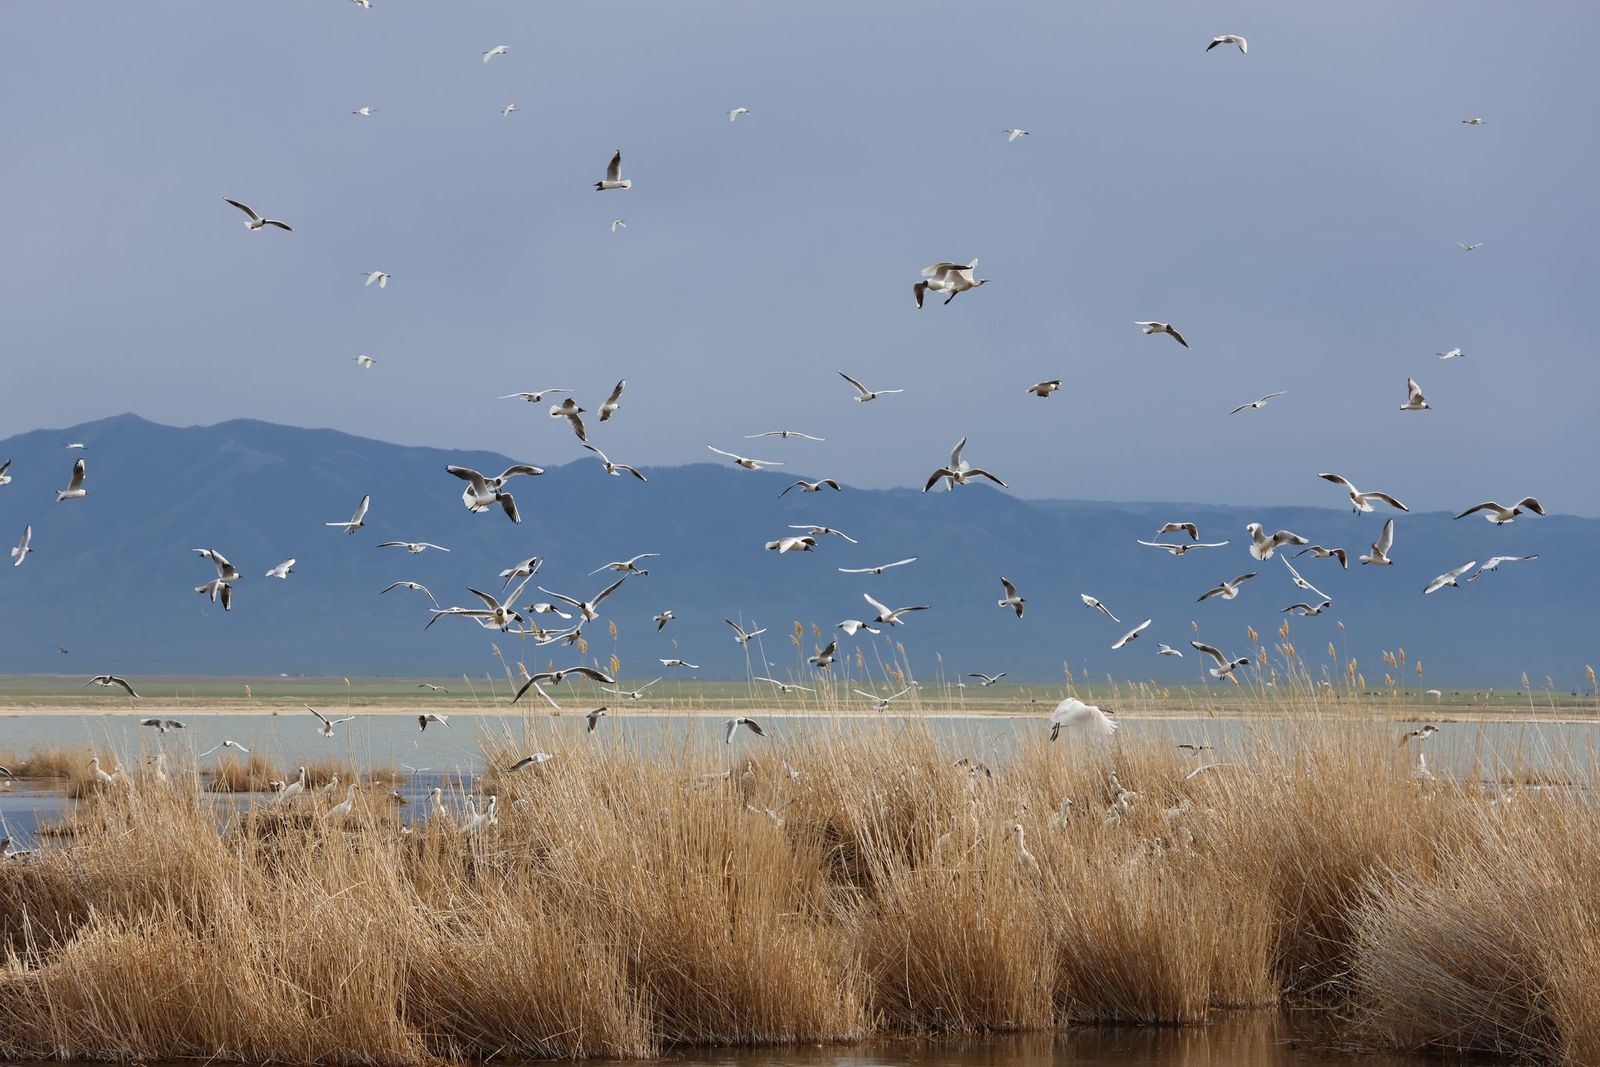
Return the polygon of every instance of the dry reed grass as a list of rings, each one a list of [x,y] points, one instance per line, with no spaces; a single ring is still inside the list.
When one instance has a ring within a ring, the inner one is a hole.
[[[632,752],[624,740],[562,748],[552,762],[482,780],[498,792],[499,823],[471,836],[432,816],[402,832],[385,789],[361,789],[353,816],[335,826],[322,816],[340,796],[263,802],[225,822],[190,780],[161,783],[147,775],[84,798],[70,843],[0,867],[0,1056],[411,1064],[486,1057],[642,1057],[682,1043],[783,1044],[897,1033],[1039,1030],[1085,1022],[1203,1024],[1219,1009],[1271,1006],[1284,994],[1342,1008],[1373,1043],[1597,1062],[1600,1027],[1600,909],[1589,901],[1600,878],[1600,833],[1577,792],[1533,790],[1494,808],[1478,786],[1412,778],[1410,756],[1364,729],[1324,724],[1294,750],[1247,742],[1192,778],[1195,760],[1152,742],[1031,742],[992,774],[963,767],[918,724],[825,720],[787,740]],[[486,742],[488,767],[552,743],[531,715],[521,735]],[[1111,772],[1137,794],[1124,815],[1107,813]]]

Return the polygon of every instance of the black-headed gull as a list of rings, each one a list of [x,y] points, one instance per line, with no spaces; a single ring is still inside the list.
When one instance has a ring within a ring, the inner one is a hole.
[[[837,371],[839,375],[857,390],[857,395],[854,399],[859,403],[865,403],[876,399],[880,396],[904,393],[904,388],[874,390],[870,390],[858,380],[842,371]]]
[[[1360,556],[1359,561],[1364,564],[1385,565],[1392,565],[1393,561],[1389,558],[1388,554],[1392,548],[1394,539],[1394,521],[1391,517],[1385,524],[1377,540],[1373,543],[1369,554]]]
[[[277,578],[281,580],[285,580],[293,570],[297,559],[291,558],[281,562],[266,572],[265,576],[271,578]]]
[[[1290,531],[1282,529],[1268,536],[1259,523],[1253,522],[1247,525],[1246,530],[1251,536],[1251,544],[1249,550],[1253,558],[1264,561],[1272,558],[1277,549],[1286,545],[1309,545],[1308,539]]]
[[[245,223],[246,228],[253,231],[261,230],[265,226],[273,226],[292,233],[292,227],[282,221],[263,217],[246,205],[242,203],[225,197],[225,202],[237,208],[247,216]]]
[[[790,529],[806,530],[812,537],[820,537],[826,535],[837,536],[848,543],[855,544],[859,543],[856,539],[852,538],[840,531],[830,527],[807,524],[789,525]]]
[[[1407,378],[1407,401],[1399,407],[1401,411],[1429,410],[1430,406],[1417,382],[1411,378]]]
[[[784,536],[772,541],[765,542],[764,549],[782,554],[794,551],[808,552],[815,548],[817,541],[815,537],[808,535],[802,536]]]
[[[606,422],[620,409],[620,399],[625,389],[627,383],[627,379],[621,379],[615,385],[608,397],[601,405],[599,412],[599,421]]]
[[[1245,582],[1256,576],[1256,572],[1250,572],[1236,576],[1230,580],[1224,580],[1218,585],[1206,591],[1196,600],[1200,602],[1216,597],[1226,600],[1234,600],[1239,594],[1239,587]]]
[[[1312,545],[1295,553],[1296,558],[1311,552],[1317,558],[1334,558],[1338,560],[1342,568],[1348,569],[1348,556],[1344,548],[1330,548],[1319,545]]]
[[[498,45],[482,53],[482,63],[487,64],[494,58],[508,54],[509,50],[508,46],[504,45]]]
[[[1175,543],[1153,542],[1141,540],[1137,540],[1138,544],[1163,550],[1175,556],[1181,556],[1194,549],[1218,547],[1225,547],[1229,541],[1211,543],[1199,542],[1185,543],[1181,542]]]
[[[585,622],[591,622],[597,618],[600,604],[621,586],[629,576],[625,574],[600,592],[590,601],[585,602],[554,592],[543,587],[538,588],[553,598],[578,609]]]
[[[997,606],[1011,608],[1015,613],[1017,618],[1021,619],[1024,615],[1025,599],[1019,595],[1015,585],[1006,578],[1002,576],[1000,580],[1006,595],[997,602]]]
[[[1431,580],[1424,590],[1424,595],[1431,594],[1442,588],[1449,586],[1459,588],[1458,581],[1463,575],[1477,566],[1478,561],[1474,560],[1444,573]]]
[[[632,184],[631,179],[621,178],[621,151],[619,147],[608,164],[605,178],[595,183],[594,187],[596,191],[609,190],[622,190],[631,189]]]
[[[75,461],[67,488],[57,492],[57,502],[73,499],[80,499],[88,496],[88,491],[84,486],[86,474],[86,466],[84,458],[80,458]]]
[[[766,632],[766,628],[761,628],[747,631],[739,624],[730,619],[723,620],[733,629],[735,642],[742,646],[746,645],[750,640]]]
[[[609,569],[624,574],[637,574],[641,576],[647,576],[650,571],[637,567],[638,562],[645,559],[658,557],[661,553],[645,552],[625,560],[609,562],[589,572],[590,577]]]
[[[1503,525],[1513,522],[1518,515],[1527,512],[1543,517],[1546,513],[1540,501],[1536,498],[1529,496],[1508,507],[1493,501],[1488,501],[1474,506],[1454,517],[1460,519],[1481,511],[1489,522],[1498,525]]]
[[[837,481],[831,478],[826,478],[815,481],[797,480],[778,494],[780,498],[792,490],[797,488],[806,493],[813,493],[818,492],[825,487],[830,488],[836,491],[841,491],[841,486]]]
[[[1184,337],[1168,323],[1156,321],[1139,321],[1134,324],[1140,326],[1145,334],[1166,333],[1187,349],[1188,344]]]
[[[1055,379],[1035,383],[1027,388],[1026,392],[1041,398],[1047,398],[1061,388],[1061,379]]]
[[[977,672],[967,674],[967,676],[978,679],[980,687],[988,687],[997,683],[999,679],[1005,677],[1008,672],[1000,672],[994,675],[989,675]]]
[[[374,546],[380,548],[402,548],[411,554],[420,554],[429,549],[449,553],[450,549],[433,543],[421,542],[388,541],[380,543]]]
[[[965,265],[946,261],[942,261],[923,269],[922,274],[923,280],[914,284],[914,294],[917,308],[922,309],[926,292],[931,290],[937,293],[949,293],[944,303],[949,304],[959,293],[985,285],[990,279],[975,279],[973,272],[979,263],[976,258]]]
[[[1111,650],[1115,651],[1138,639],[1140,633],[1152,624],[1153,619],[1147,618],[1122,636],[1111,646]]]
[[[1537,553],[1519,556],[1495,556],[1479,565],[1478,569],[1465,579],[1470,582],[1476,580],[1486,573],[1492,571],[1496,571],[1502,563],[1521,561],[1530,561],[1539,559]]]
[[[1250,661],[1248,658],[1231,659],[1213,646],[1197,641],[1191,641],[1191,647],[1213,659],[1219,665],[1208,672],[1215,678],[1230,677],[1236,668],[1249,665]]]
[[[758,736],[765,736],[763,729],[756,720],[746,717],[738,717],[725,720],[723,724],[725,731],[725,744],[731,744],[735,734],[742,725]]]
[[[364,495],[350,520],[339,522],[325,522],[324,526],[344,529],[348,535],[365,526],[365,519],[370,506],[370,495]]]
[[[1444,352],[1437,353],[1440,360],[1447,360],[1457,358],[1464,358],[1463,350],[1459,347],[1456,347]]]
[[[1235,414],[1247,410],[1258,410],[1262,408],[1272,399],[1286,394],[1286,391],[1279,391],[1266,394],[1256,400],[1241,405],[1233,409],[1229,414]]]
[[[127,680],[119,676],[108,674],[94,676],[81,687],[95,685],[106,687],[114,686],[122,688],[130,697],[138,699],[139,695]]]
[[[552,387],[534,391],[521,391],[496,397],[500,399],[508,399],[515,398],[524,400],[530,403],[541,403],[546,395],[551,395],[559,393],[571,393],[569,388]]]
[[[1320,603],[1314,606],[1306,603],[1296,603],[1281,610],[1284,612],[1291,612],[1304,617],[1312,617],[1320,615],[1331,605],[1332,600],[1324,598]]]
[[[868,604],[878,612],[877,617],[872,621],[890,626],[903,625],[900,616],[912,612],[929,610],[929,606],[923,605],[906,606],[892,609],[875,599],[869,594],[862,594]]]
[[[1235,45],[1242,54],[1247,54],[1248,44],[1246,37],[1234,34],[1224,34],[1213,38],[1206,48],[1207,52],[1219,46],[1228,45]]]
[[[1003,488],[1007,488],[1007,483],[988,470],[970,465],[963,459],[961,454],[967,441],[965,435],[955,445],[950,456],[950,463],[946,466],[936,469],[929,477],[923,489],[924,494],[941,482],[949,482],[946,486],[947,492],[958,485],[965,485],[977,478],[984,478]]]
[[[753,459],[720,449],[708,444],[708,449],[715,453],[732,459],[735,465],[747,470],[757,471],[767,467],[784,465],[782,461],[770,461]]]
[[[770,437],[779,437],[785,439],[795,437],[814,442],[824,442],[826,439],[796,431],[785,429],[781,429],[749,435],[745,435],[745,439],[756,439]]]
[[[814,691],[810,688],[790,683],[786,683],[769,677],[757,676],[752,680],[766,682],[776,687],[780,693],[786,694],[796,691],[810,693]]]
[[[380,591],[380,595],[384,594],[397,588],[423,592],[437,608],[437,602],[429,589],[420,583],[406,580],[397,581]]]
[[[612,462],[602,450],[587,442],[582,442],[583,447],[598,456],[602,463],[607,474],[616,477],[625,472],[632,475],[641,482],[647,481],[644,475],[631,465]]]
[[[1018,128],[1013,128],[1001,131],[1007,135],[1008,143],[1013,142],[1020,137],[1029,135],[1029,131]]]
[[[1375,491],[1361,492],[1347,479],[1337,474],[1329,473],[1319,473],[1318,477],[1338,485],[1346,489],[1355,511],[1365,513],[1373,512],[1372,501],[1380,501],[1402,511],[1410,511],[1405,505],[1388,493]]]
[[[1085,606],[1099,611],[1114,622],[1120,623],[1121,620],[1116,616],[1097,598],[1089,594],[1080,593],[1080,599]]]
[[[836,568],[840,573],[853,574],[863,574],[882,575],[886,570],[915,563],[919,557],[913,556],[886,564],[862,568]]]
[[[1181,522],[1166,522],[1156,532],[1158,536],[1167,533],[1187,533],[1193,541],[1197,542],[1199,537],[1197,523],[1185,521]]]
[[[31,551],[31,545],[32,529],[30,523],[25,528],[22,536],[18,544],[10,550],[10,554],[14,561],[13,566],[20,566]]]
[[[746,107],[740,106],[732,109],[728,112],[728,116],[730,123],[735,123],[739,116],[749,114],[750,110]]]
[[[829,641],[828,645],[818,651],[808,658],[808,663],[818,669],[828,669],[837,653],[838,642],[836,638]]]

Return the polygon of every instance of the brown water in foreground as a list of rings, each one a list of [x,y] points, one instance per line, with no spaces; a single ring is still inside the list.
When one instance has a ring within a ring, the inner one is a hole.
[[[1054,1067],[1067,1064],[1088,1067],[1413,1067],[1437,1061],[1340,1049],[1329,1032],[1306,1018],[1259,1012],[1223,1019],[1208,1027],[1088,1027],[1055,1034],[1002,1035],[984,1039],[877,1042],[859,1045],[747,1050],[690,1049],[655,1062],[665,1067],[975,1067]],[[619,1061],[609,1067],[639,1067],[638,1061]]]

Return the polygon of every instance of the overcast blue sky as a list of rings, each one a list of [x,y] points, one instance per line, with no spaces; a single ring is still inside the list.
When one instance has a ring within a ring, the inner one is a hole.
[[[644,465],[706,460],[708,441],[870,487],[920,483],[959,437],[1022,496],[1337,505],[1340,491],[1314,478],[1330,468],[1428,509],[1538,493],[1553,510],[1599,516],[1596,330],[1596,103],[1591,49],[1600,10],[1574,3],[1502,4],[885,3],[530,3],[304,0],[207,4],[151,1],[137,4],[11,4],[0,46],[0,137],[6,147],[0,316],[6,434],[128,411],[180,425],[248,416],[436,446],[490,448],[545,465],[582,456],[564,425],[496,393],[559,384],[594,408],[617,377],[630,379],[623,414],[594,436],[615,458]],[[910,288],[925,263],[978,256],[991,286],[916,312]],[[293,223],[296,233],[245,231],[225,195]],[[838,368],[907,393],[861,407],[834,373]],[[779,425],[829,437],[827,445],[740,440]],[[619,145],[633,190],[591,190]],[[1401,414],[1408,374],[1419,380],[1435,410]],[[1131,325],[1153,317],[1179,326],[1191,350]],[[1067,384],[1048,402],[1023,395],[1027,384],[1058,376]],[[1204,45],[1227,32],[1249,36],[1250,54]],[[1281,388],[1271,407],[1230,417],[1230,407]],[[393,273],[387,291],[360,285],[371,268]],[[485,66],[479,53],[502,43],[510,53]],[[1458,345],[1468,358],[1441,364],[1435,353]]]

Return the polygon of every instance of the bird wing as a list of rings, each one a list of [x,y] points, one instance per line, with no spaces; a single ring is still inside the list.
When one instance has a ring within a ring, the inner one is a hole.
[[[708,445],[708,449],[715,453],[737,460],[745,460],[745,458],[733,453]]]
[[[543,469],[529,464],[515,464],[505,469],[498,479],[503,482],[512,477],[517,475],[538,476],[544,473]]]
[[[252,220],[257,220],[261,218],[254,210],[242,203],[231,199],[225,198],[225,202],[235,207],[244,213]]]
[[[327,725],[330,721],[318,711],[309,705],[304,706],[323,723]]]
[[[1174,328],[1168,325],[1165,331],[1184,347],[1188,348],[1189,346],[1185,338]]]
[[[370,495],[364,495],[359,504],[351,520],[352,525],[361,524],[368,511],[370,504]]]
[[[500,610],[502,606],[500,602],[494,596],[470,587],[469,586],[468,591],[479,598],[491,612]],[[509,599],[515,599],[515,596]]]
[[[1017,597],[1017,591],[1015,586],[1007,579],[1001,576],[1002,585],[1008,598]]]
[[[1351,492],[1355,492],[1355,486],[1345,478],[1337,474],[1329,473],[1319,473],[1317,477],[1339,485]]]
[[[1423,394],[1421,389],[1414,379],[1407,378],[1408,403],[1416,402],[1423,399]]]
[[[626,383],[626,379],[621,379],[614,387],[605,403],[608,404],[613,404],[618,401],[624,390]],[[606,420],[608,413],[602,413],[602,421]]]
[[[1394,522],[1391,518],[1386,523],[1381,532],[1378,540],[1374,546],[1380,554],[1386,555],[1392,546],[1394,538]]]
[[[850,384],[863,396],[870,395],[870,392],[861,382],[842,371],[836,372]]]
[[[950,462],[949,466],[951,470],[961,470],[961,454],[967,441],[967,437],[963,436],[954,446],[950,455]]]
[[[80,458],[75,461],[69,485],[69,489],[74,491],[80,489],[85,479],[86,471],[86,465],[84,459]]]
[[[1530,511],[1535,514],[1542,516],[1546,514],[1542,504],[1537,498],[1529,497],[1524,497],[1515,507]]]
[[[615,153],[608,165],[606,173],[606,181],[616,181],[620,180],[621,172],[621,153],[619,148]]]
[[[1365,495],[1384,502],[1402,511],[1410,511],[1407,507],[1390,494],[1381,492],[1370,492]]]
[[[618,579],[600,592],[591,603],[591,608],[598,608],[599,604],[612,594],[617,588],[621,586],[626,579],[626,574],[623,577]]]
[[[1196,641],[1191,641],[1191,646],[1198,651],[1209,656],[1220,666],[1226,666],[1228,661],[1221,651],[1214,647],[1204,643]]]
[[[472,469],[458,466],[447,465],[445,469],[449,473],[461,479],[468,481],[475,495],[487,495],[489,491],[482,473]]]

